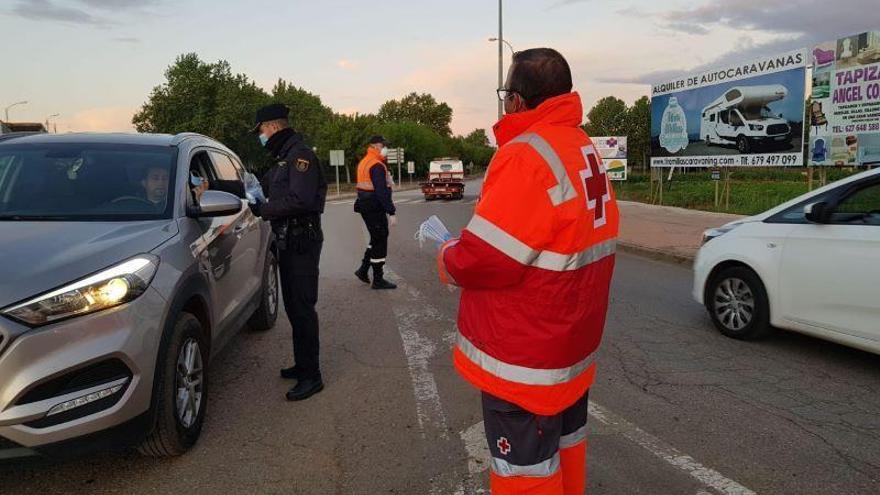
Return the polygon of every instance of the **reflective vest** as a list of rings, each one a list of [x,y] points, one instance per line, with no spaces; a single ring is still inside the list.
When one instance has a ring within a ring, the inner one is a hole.
[[[583,112],[579,94],[571,93],[547,100],[534,110],[506,116],[494,128],[499,148],[488,169],[477,211],[459,239],[441,250],[439,264],[462,290],[454,362],[459,373],[477,388],[518,405],[536,414],[555,415],[575,403],[591,386],[595,373],[594,358],[604,330],[618,232],[619,214],[611,184],[594,144],[579,126]]]
[[[369,147],[365,156],[359,163],[357,170],[357,190],[371,192],[376,191],[369,173],[373,166],[380,165],[385,170],[386,178],[386,183],[390,189],[393,185],[393,181],[390,172],[385,164],[385,159],[377,149]]]

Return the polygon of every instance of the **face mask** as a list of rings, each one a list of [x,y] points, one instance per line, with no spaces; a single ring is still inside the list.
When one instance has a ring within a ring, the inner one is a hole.
[[[381,156],[383,157],[387,157],[388,153],[388,149],[386,148],[382,148],[380,152]]]
[[[199,187],[203,184],[204,180],[202,177],[198,176],[193,173],[191,173],[190,178],[190,182],[193,188],[194,187]]]
[[[260,133],[259,138],[261,145],[265,147],[269,139],[265,134],[261,134]]]

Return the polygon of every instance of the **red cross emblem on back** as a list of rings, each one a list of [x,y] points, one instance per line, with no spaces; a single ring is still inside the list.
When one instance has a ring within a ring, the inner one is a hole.
[[[609,180],[604,165],[598,156],[593,145],[589,145],[582,148],[581,149],[586,165],[586,169],[580,172],[580,176],[584,183],[588,209],[594,211],[594,228],[600,227],[606,225],[606,204],[611,200]]]
[[[512,448],[506,437],[501,437],[496,443],[499,450],[502,455],[506,455],[510,452]]]

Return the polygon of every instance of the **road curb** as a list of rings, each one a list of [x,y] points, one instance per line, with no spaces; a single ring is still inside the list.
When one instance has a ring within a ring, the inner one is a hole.
[[[672,253],[658,249],[643,246],[633,243],[622,241],[618,241],[617,245],[621,251],[661,261],[669,262],[677,264],[689,266],[693,264],[695,256],[683,254]]]

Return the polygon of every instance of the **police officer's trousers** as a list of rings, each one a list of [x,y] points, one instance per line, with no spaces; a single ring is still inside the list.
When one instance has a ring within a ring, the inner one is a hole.
[[[482,401],[485,429],[491,454],[490,477],[492,495],[583,495],[586,483],[586,430],[588,410],[588,394],[566,410],[554,416],[542,416],[531,413],[514,404],[483,392]]]
[[[304,239],[292,242],[289,248],[279,251],[279,262],[282,292],[285,308],[292,327],[293,348],[295,364],[305,375],[320,376],[319,355],[319,324],[317,312],[315,308],[318,296],[319,264],[323,241]]]

